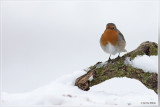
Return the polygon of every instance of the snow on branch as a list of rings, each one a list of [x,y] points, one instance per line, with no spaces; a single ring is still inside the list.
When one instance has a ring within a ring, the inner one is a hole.
[[[90,68],[87,73],[83,75],[76,79],[75,84],[77,86],[81,89],[86,91],[89,90],[89,87],[99,84],[106,80],[108,80],[115,77],[126,77],[136,79],[143,83],[146,87],[153,90],[157,93],[158,93],[157,85],[158,79],[157,81],[158,75],[156,71],[153,64],[147,63],[147,61],[153,61],[151,60],[147,60],[144,65],[142,62],[139,61],[145,60],[148,58],[138,58],[136,57],[142,56],[147,57],[155,55],[158,55],[158,44],[154,42],[151,42],[147,41],[142,43],[141,43],[139,47],[136,49],[132,51],[127,53],[121,57],[113,59],[112,60],[108,62],[106,61],[105,63],[99,62],[93,66],[89,67]],[[92,77],[92,79],[89,78]]]

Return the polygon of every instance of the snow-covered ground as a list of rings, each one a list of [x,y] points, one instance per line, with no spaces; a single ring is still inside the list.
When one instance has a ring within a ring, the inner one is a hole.
[[[11,94],[3,92],[2,95],[2,104],[5,105],[73,105],[124,105],[158,105],[158,96],[154,91],[147,88],[140,82],[138,80],[127,78],[114,78],[106,81],[98,85],[91,87],[89,91],[83,91],[74,85],[76,78],[86,73],[86,71],[81,70],[83,71],[77,71],[67,75],[63,76],[49,84],[38,89],[34,90],[31,92],[23,93]],[[144,56],[140,57],[140,56],[134,60],[129,63],[133,65],[138,62],[138,65],[143,65],[142,63],[146,64],[152,62],[154,69],[148,68],[150,70],[154,72],[158,72],[158,64],[154,62],[159,60],[157,56],[153,56],[149,57]],[[147,69],[146,66],[138,66],[141,67]]]

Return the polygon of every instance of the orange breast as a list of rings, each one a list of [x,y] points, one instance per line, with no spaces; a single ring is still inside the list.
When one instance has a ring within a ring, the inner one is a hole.
[[[117,44],[118,38],[118,31],[109,29],[105,30],[101,38],[101,43],[104,47],[105,46],[108,44],[106,43],[110,43],[115,46]]]

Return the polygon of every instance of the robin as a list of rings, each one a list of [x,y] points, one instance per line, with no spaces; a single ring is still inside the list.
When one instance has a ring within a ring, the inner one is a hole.
[[[114,23],[109,23],[106,25],[106,29],[102,35],[100,39],[100,43],[101,47],[103,50],[105,52],[110,54],[108,61],[110,60],[111,55],[115,55],[115,54],[119,53],[118,57],[119,59],[120,52],[126,52],[125,45],[126,47],[126,42],[122,33],[119,31]]]

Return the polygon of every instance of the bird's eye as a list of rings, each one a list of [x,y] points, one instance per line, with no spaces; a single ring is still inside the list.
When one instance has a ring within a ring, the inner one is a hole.
[[[111,28],[114,29],[115,29],[115,27]]]

